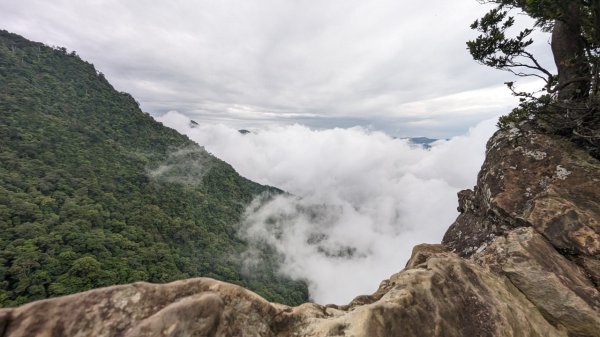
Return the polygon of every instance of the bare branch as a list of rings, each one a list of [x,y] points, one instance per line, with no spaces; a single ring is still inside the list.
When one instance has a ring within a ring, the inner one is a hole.
[[[523,54],[532,61],[536,65],[537,69],[545,73],[548,77],[552,77],[553,76],[550,72],[540,65],[536,58],[530,53],[526,51],[523,51]]]
[[[537,77],[543,80],[547,83],[548,83],[548,80],[544,77],[540,75],[536,74],[531,74],[527,73],[517,72],[510,68],[507,68],[503,70],[505,70],[517,76],[522,77]]]

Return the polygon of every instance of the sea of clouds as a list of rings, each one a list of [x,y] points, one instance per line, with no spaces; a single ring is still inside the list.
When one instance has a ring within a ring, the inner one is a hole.
[[[290,193],[268,200],[258,199],[248,208],[240,234],[252,243],[269,245],[282,255],[281,272],[293,278],[306,280],[311,298],[318,303],[346,303],[359,294],[372,293],[381,281],[404,267],[414,245],[421,243],[437,243],[457,215],[457,191],[475,185],[477,173],[484,159],[485,143],[495,130],[495,120],[483,121],[463,135],[435,142],[429,150],[405,140],[394,138],[381,132],[358,128],[315,130],[301,125],[281,125],[266,127],[244,134],[229,126],[209,124],[192,125],[188,117],[173,111],[156,119],[186,135],[215,155],[229,163],[242,175],[257,182],[278,187]],[[253,255],[250,251],[245,258],[252,264]]]

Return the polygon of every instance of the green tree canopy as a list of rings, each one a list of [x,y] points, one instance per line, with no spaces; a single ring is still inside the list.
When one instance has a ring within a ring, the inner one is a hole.
[[[507,119],[501,120],[501,124],[511,120],[532,117],[544,110],[546,126],[561,133],[569,133],[597,148],[600,137],[600,118],[598,109],[600,48],[600,0],[477,0],[481,3],[491,3],[497,5],[481,18],[470,26],[481,33],[476,39],[467,42],[468,49],[475,60],[485,65],[510,72],[519,77],[537,77],[546,82],[540,94],[516,91],[512,81],[506,83],[516,96],[521,97],[522,105]],[[551,33],[551,47],[557,74],[543,66],[529,49],[533,43],[532,34],[535,28]],[[518,10],[534,19],[533,26],[518,32],[513,32],[516,17],[510,14]]]
[[[52,48],[0,30],[0,307],[15,306],[34,300],[74,293],[97,287],[138,281],[167,282],[187,277],[206,276],[246,286],[273,301],[296,305],[308,300],[308,290],[303,282],[293,281],[278,274],[279,255],[265,251],[263,261],[255,273],[247,272],[241,258],[249,244],[236,234],[247,205],[258,195],[282,192],[274,188],[257,184],[242,177],[228,164],[212,156],[196,143],[157,122],[141,111],[131,95],[116,91],[94,66],[62,48]]]

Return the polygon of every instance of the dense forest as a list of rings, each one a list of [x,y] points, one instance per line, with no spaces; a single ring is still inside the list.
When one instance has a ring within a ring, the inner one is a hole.
[[[248,203],[260,193],[280,193],[275,189],[257,184],[238,175],[230,165],[214,157],[186,137],[162,125],[143,112],[130,94],[117,92],[93,65],[82,60],[73,52],[29,41],[17,35],[0,30],[0,306],[14,306],[30,301],[77,292],[97,287],[137,281],[166,282],[194,276],[206,276],[246,286],[270,300],[291,304],[305,302],[308,296],[305,284],[278,276],[276,271],[277,256],[265,254],[265,263],[253,272],[242,273],[241,253],[246,249],[246,243],[237,236],[237,226]]]

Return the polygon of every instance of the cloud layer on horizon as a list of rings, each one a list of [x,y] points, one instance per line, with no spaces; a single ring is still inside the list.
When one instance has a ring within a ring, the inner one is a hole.
[[[488,120],[469,130],[468,134],[436,142],[430,150],[412,145],[405,139],[395,139],[385,134],[360,128],[315,130],[301,125],[269,126],[244,135],[234,128],[223,125],[202,124],[191,127],[189,118],[177,112],[169,112],[157,120],[187,135],[219,158],[228,162],[244,176],[255,181],[281,188],[293,194],[280,196],[266,203],[259,199],[248,209],[241,234],[253,243],[270,245],[283,256],[282,272],[289,276],[308,281],[311,298],[320,303],[346,303],[358,294],[372,293],[381,280],[402,269],[414,245],[425,242],[439,242],[444,232],[457,215],[457,191],[473,186],[484,157],[485,143],[495,129],[495,120]],[[245,256],[252,262],[253,255]]]
[[[512,76],[476,64],[467,53],[464,42],[476,35],[467,26],[489,8],[473,0],[413,2],[389,0],[367,2],[358,0],[304,1],[262,0],[251,2],[237,0],[205,1],[178,0],[148,3],[130,1],[21,0],[0,2],[0,18],[4,28],[51,45],[65,46],[96,65],[119,90],[130,92],[141,104],[144,110],[156,115],[175,109],[199,121],[224,123],[236,127],[249,127],[270,123],[291,124],[298,122],[315,127],[349,125],[360,125],[400,136],[424,135],[444,138],[461,133],[477,122],[508,111],[516,102],[501,84]],[[543,37],[536,48],[543,49],[540,60],[552,62]]]

